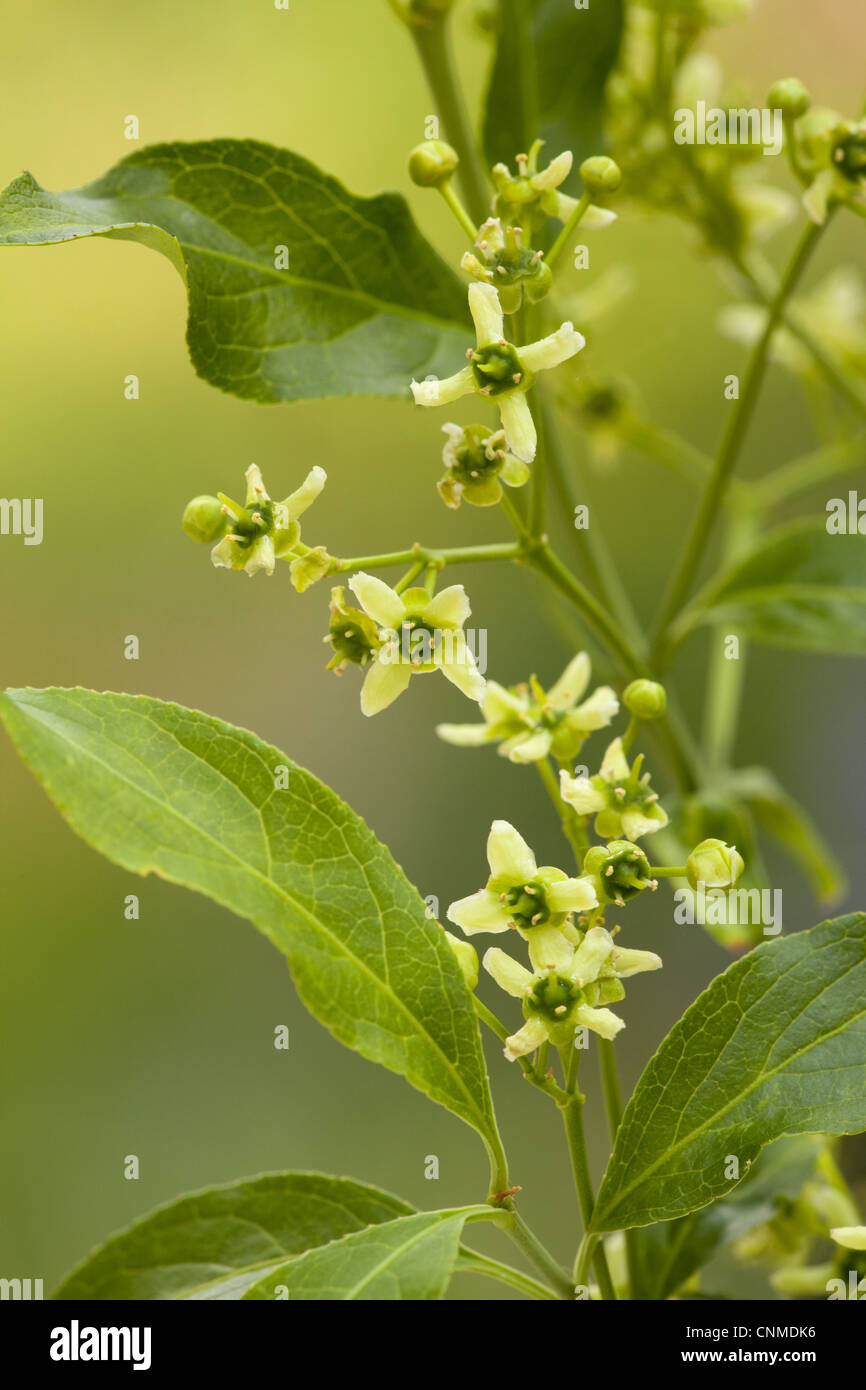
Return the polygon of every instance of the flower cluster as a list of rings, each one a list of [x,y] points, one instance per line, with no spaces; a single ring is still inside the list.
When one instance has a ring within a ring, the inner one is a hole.
[[[576,1028],[585,1027],[608,1039],[615,1037],[625,1023],[607,1006],[624,998],[623,978],[662,967],[660,958],[652,952],[619,948],[610,933],[599,925],[583,930],[587,913],[599,907],[595,879],[587,874],[572,878],[553,866],[538,867],[533,851],[512,824],[502,820],[493,823],[486,850],[491,874],[485,888],[450,905],[447,916],[467,934],[515,931],[527,942],[531,971],[498,948],[489,948],[483,959],[484,968],[507,993],[522,1000],[525,1024],[506,1040],[505,1055],[510,1061],[534,1051],[546,1041],[562,1048],[571,1044]]]

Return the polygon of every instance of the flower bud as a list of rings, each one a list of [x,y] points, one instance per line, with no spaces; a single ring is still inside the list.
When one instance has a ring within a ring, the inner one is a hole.
[[[477,952],[469,942],[460,939],[445,930],[445,936],[455,956],[468,988],[472,991],[476,988],[478,982],[479,968]]]
[[[719,839],[706,839],[696,846],[688,858],[686,867],[689,885],[696,890],[700,882],[706,888],[723,888],[735,885],[745,867],[743,859],[734,846],[729,846]]]
[[[641,719],[652,720],[663,716],[666,709],[666,693],[664,687],[656,682],[646,679],[637,679],[630,683],[623,695],[623,701],[629,712]]]
[[[219,539],[227,529],[228,521],[219,498],[209,495],[199,495],[189,502],[183,514],[182,525],[185,532],[191,539],[201,543],[211,543]]]
[[[798,78],[788,78],[776,82],[769,91],[767,102],[769,108],[781,110],[785,119],[797,119],[807,111],[811,104],[811,97],[804,84]]]
[[[415,184],[422,187],[437,187],[450,179],[458,167],[459,161],[457,153],[452,146],[442,140],[429,140],[418,145],[410,153],[408,165],[410,177]]]
[[[592,156],[583,161],[579,170],[584,188],[589,194],[598,195],[615,192],[621,186],[622,176],[620,168],[613,160],[606,156]]]

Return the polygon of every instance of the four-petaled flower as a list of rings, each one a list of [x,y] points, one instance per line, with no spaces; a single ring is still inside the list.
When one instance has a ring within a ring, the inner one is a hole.
[[[473,391],[497,403],[508,451],[527,464],[535,458],[537,441],[536,429],[526,395],[537,372],[557,366],[584,348],[585,339],[566,321],[553,334],[518,349],[505,339],[503,313],[495,287],[484,283],[473,283],[468,290],[469,305],[476,331],[476,348],[467,350],[468,365],[450,378],[412,381],[411,387],[416,404],[430,406],[448,404]]]
[[[442,455],[446,470],[436,486],[446,506],[455,510],[463,500],[475,506],[493,506],[502,499],[502,482],[511,487],[520,487],[528,481],[530,474],[528,466],[506,451],[503,431],[494,432],[476,424],[465,428],[447,422],[442,428],[447,436]]]
[[[477,746],[499,741],[498,753],[516,763],[528,763],[542,760],[550,754],[563,759],[574,757],[590,733],[609,724],[619,708],[617,697],[609,686],[598,687],[585,701],[581,699],[589,683],[591,667],[587,653],[578,653],[558,680],[546,693],[533,676],[528,685],[507,689],[489,680],[481,705],[484,724],[442,724],[437,727],[437,734],[446,741],[459,746]]]
[[[378,578],[361,572],[350,577],[349,585],[366,613],[379,625],[378,642],[361,691],[361,706],[363,714],[372,715],[386,708],[407,688],[412,675],[439,670],[470,699],[479,701],[484,694],[485,682],[478,670],[463,629],[471,610],[463,585],[452,585],[432,597],[424,588],[409,588],[400,595]]]
[[[300,534],[298,519],[322,491],[327,475],[321,467],[313,467],[300,487],[282,502],[274,502],[266,491],[260,470],[255,464],[246,469],[247,488],[245,506],[241,506],[221,492],[218,497],[231,528],[213,548],[211,555],[213,565],[245,572],[251,576],[261,570],[273,575],[276,559],[292,553],[299,542]],[[314,554],[325,559],[324,573],[331,561],[321,546]]]
[[[621,1018],[605,1006],[624,997],[623,979],[638,973],[661,968],[661,959],[651,952],[618,948],[612,937],[603,927],[591,927],[576,945],[561,935],[548,943],[547,960],[534,962],[534,972],[528,970],[499,948],[489,948],[483,958],[482,965],[505,992],[522,1000],[526,1021],[518,1031],[506,1039],[505,1054],[509,1061],[530,1053],[548,1041],[559,1047],[571,1045],[576,1027],[585,1027],[608,1039],[613,1039],[625,1025]]]
[[[607,747],[599,774],[591,778],[584,775],[573,777],[563,770],[560,775],[560,793],[563,799],[581,815],[596,815],[595,830],[601,837],[622,838],[632,841],[663,828],[668,822],[668,816],[659,803],[657,793],[651,792],[649,773],[641,775],[643,755],[638,755],[631,769],[623,751],[621,738],[617,738]]]
[[[575,942],[579,939],[570,914],[590,910],[598,904],[593,882],[587,877],[570,878],[556,867],[538,867],[533,852],[516,829],[507,821],[497,820],[492,825],[487,844],[490,877],[485,888],[450,905],[446,917],[469,935],[481,932],[501,933],[515,928],[529,944],[530,959],[542,969],[566,934]]]
[[[529,155],[516,155],[519,174],[514,177],[506,164],[500,162],[492,168],[492,175],[497,192],[494,201],[494,211],[509,222],[523,221],[531,231],[539,230],[550,216],[566,223],[578,205],[577,200],[559,191],[560,186],[572,171],[573,159],[572,151],[563,151],[542,170],[537,169],[538,154],[544,142],[538,139],[530,149]],[[582,216],[581,227],[592,229],[603,228],[616,220],[616,213],[589,203]]]

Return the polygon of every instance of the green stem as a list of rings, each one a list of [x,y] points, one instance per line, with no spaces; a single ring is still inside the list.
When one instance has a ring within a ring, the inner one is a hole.
[[[717,458],[678,568],[669,587],[654,634],[653,666],[660,667],[666,654],[665,638],[669,625],[682,606],[691,589],[731,474],[736,464],[758,400],[765,375],[770,344],[781,319],[786,302],[795,288],[822,233],[823,227],[812,224],[805,231],[785,272],[769,310],[766,327],[750,359],[739,398],[733,407]]]
[[[556,776],[547,758],[536,761],[537,770],[559,818],[563,832],[573,851],[579,868],[581,867],[588,844],[585,828],[576,813],[562,801]]]
[[[588,192],[584,191],[575,208],[561,229],[545,258],[546,263],[551,271],[558,260],[570,237],[578,225],[591,203],[591,198]]]
[[[646,675],[647,671],[641,659],[634,653],[614,621],[592,594],[559,559],[547,543],[543,542],[529,553],[528,562],[540,573],[546,576],[578,610],[616,658],[624,672],[631,675]]]
[[[866,436],[861,434],[853,439],[825,446],[815,450],[778,468],[753,485],[753,498],[760,509],[769,509],[849,471],[860,460],[866,450]]]
[[[560,1107],[564,1125],[581,1215],[585,1232],[590,1229],[595,1199],[587,1155],[582,1113],[583,1099],[576,1094],[577,1072],[577,1048],[561,1048],[560,1053],[563,1070],[567,1078],[568,1102]],[[599,1245],[592,1260],[603,1299],[612,1301],[616,1298],[603,1246]]]
[[[589,1274],[595,1251],[600,1239],[598,1235],[590,1233],[585,1233],[580,1244],[575,1262],[574,1275],[575,1286],[587,1286],[589,1279]]]
[[[623,1110],[621,1090],[614,1044],[611,1039],[599,1039],[600,1066],[611,1144],[615,1144]],[[630,1229],[625,1232],[626,1255],[631,1297],[635,1297],[641,1285],[639,1240],[637,1231]]]
[[[710,776],[728,768],[734,750],[745,675],[745,639],[729,623],[724,622],[712,626],[711,639],[712,643],[705,714],[704,750]],[[731,520],[722,554],[722,565],[733,563],[750,549],[758,528],[758,516],[744,513]],[[736,660],[726,654],[726,638],[732,634],[741,640]]]
[[[441,568],[448,564],[468,563],[514,559],[521,554],[522,547],[513,543],[503,543],[435,550],[416,545],[401,551],[347,558],[334,559],[328,574],[338,574],[353,570],[415,564],[420,559],[425,564],[432,564]]]
[[[574,1296],[574,1288],[566,1272],[533,1233],[518,1212],[512,1211],[512,1222],[501,1227],[550,1283],[562,1299],[572,1300]]]
[[[548,1300],[559,1301],[556,1294],[546,1285],[539,1282],[513,1267],[462,1246],[455,1271],[484,1276],[497,1280],[536,1300]]]
[[[430,18],[425,24],[412,24],[411,31],[428,83],[448,140],[457,152],[460,161],[458,175],[472,216],[477,223],[482,223],[489,214],[489,198],[485,176],[456,75],[449,41],[447,14]]]
[[[438,186],[438,190],[449,209],[461,227],[466,233],[471,243],[475,243],[478,233],[477,228],[448,180]]]
[[[521,1056],[517,1060],[526,1080],[551,1098],[558,1104],[562,1102],[566,1094],[552,1078],[548,1078],[544,1073],[546,1066],[546,1052],[543,1061],[539,1057],[539,1064],[535,1067],[526,1057]],[[505,1042],[510,1035],[509,1030],[477,996],[473,996],[473,1002],[476,1015],[494,1034],[500,1041]]]

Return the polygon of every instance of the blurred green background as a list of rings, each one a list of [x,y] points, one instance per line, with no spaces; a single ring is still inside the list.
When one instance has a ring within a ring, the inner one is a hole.
[[[484,836],[494,815],[514,820],[546,862],[565,861],[564,844],[534,777],[486,752],[460,752],[436,741],[434,722],[469,717],[463,699],[442,680],[417,682],[392,710],[370,722],[360,716],[355,670],[338,680],[324,671],[328,587],[296,596],[285,573],[252,581],[215,570],[178,527],[184,503],[196,491],[239,490],[244,467],[257,461],[274,495],[287,493],[315,462],[330,475],[304,536],[338,554],[503,538],[501,518],[469,508],[447,514],[435,492],[443,415],[392,402],[350,400],[265,409],[220,395],[196,378],[186,361],[184,287],[167,261],[135,246],[102,240],[1,254],[3,424],[0,495],[45,498],[45,542],[39,548],[0,538],[2,684],[75,685],[144,692],[206,710],[254,729],[316,772],[364,815],[422,891],[446,904],[484,881]],[[483,1195],[487,1164],[474,1134],[394,1078],[344,1050],[302,1011],[281,958],[251,927],[184,891],[115,870],[73,836],[4,740],[0,747],[3,914],[0,924],[0,1274],[45,1278],[47,1287],[108,1232],[179,1192],[273,1168],[316,1168],[382,1184],[423,1205],[443,1205]],[[449,256],[462,248],[437,199],[409,187],[404,160],[432,108],[407,39],[382,0],[293,0],[286,14],[266,0],[133,6],[36,0],[6,9],[0,123],[0,182],[27,168],[49,189],[86,183],[131,151],[122,120],[136,113],[143,143],[221,135],[265,139],[306,153],[360,194],[396,187],[409,197],[421,226]],[[713,315],[730,295],[681,226],[630,211],[592,244],[592,272],[627,261],[639,274],[637,293],[593,338],[594,364],[634,377],[654,416],[711,450],[724,421],[723,376],[742,367],[742,352],[716,334]],[[862,667],[766,651],[749,654],[740,761],[768,763],[815,813],[852,875],[851,905],[863,905]],[[823,102],[854,110],[862,95],[860,1],[762,0],[753,23],[716,34],[711,43],[759,105],[771,81],[795,71]],[[586,490],[642,614],[651,613],[695,496],[642,459],[629,457]],[[629,916],[630,941],[661,951],[667,969],[631,988],[619,1058],[630,1083],[664,1032],[727,958],[700,930],[674,927],[669,896],[660,893]],[[526,1217],[565,1259],[577,1235],[568,1168],[555,1116],[493,1049],[489,1058],[501,1122]],[[474,624],[488,628],[490,674],[501,680],[556,676],[574,647],[526,575],[486,566],[455,575],[469,584]],[[745,470],[757,472],[804,451],[814,440],[795,384],[774,370],[747,451]],[[488,54],[469,2],[456,10],[461,66],[470,90],[479,94]],[[820,916],[798,877],[770,856],[790,931]],[[857,226],[835,227],[814,270],[862,259]],[[695,642],[677,671],[689,711],[698,710],[706,648]],[[605,1121],[592,1100],[587,1120],[596,1163],[604,1162]],[[290,1025],[291,1051],[274,1052],[275,1024]],[[140,894],[141,921],[124,920],[123,897]],[[140,1181],[123,1180],[124,1155],[140,1157]],[[124,401],[123,378],[140,376],[141,400]],[[123,660],[125,635],[140,637],[140,661]],[[423,1179],[428,1154],[440,1157],[439,1182]],[[459,1295],[496,1296],[463,1277]]]

